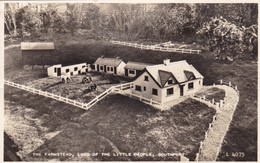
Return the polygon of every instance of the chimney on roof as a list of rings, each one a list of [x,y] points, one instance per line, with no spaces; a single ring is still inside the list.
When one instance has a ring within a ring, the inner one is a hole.
[[[116,57],[117,60],[121,59],[119,58],[121,57]]]
[[[103,55],[99,58],[104,58],[104,55]]]
[[[164,59],[163,62],[163,64],[167,66],[169,63],[170,65],[170,59]]]

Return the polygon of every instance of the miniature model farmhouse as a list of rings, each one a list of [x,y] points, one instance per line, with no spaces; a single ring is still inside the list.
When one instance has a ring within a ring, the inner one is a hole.
[[[124,68],[126,64],[123,61],[123,60],[117,57],[118,58],[105,58],[102,56],[98,58],[93,65],[95,66],[95,71],[99,72],[103,72],[108,74],[112,74],[120,76],[123,76],[124,74]]]
[[[125,67],[125,75],[126,77],[130,77],[131,78],[140,76],[147,66],[150,66],[151,64],[136,62],[128,61]]]
[[[80,74],[84,73],[88,71],[88,67],[86,63],[81,63],[79,64],[72,65],[66,66],[62,66],[61,64],[55,65],[52,66],[47,68],[47,72],[49,77],[55,77],[60,76],[64,74],[68,75],[69,76],[77,75]]]
[[[198,91],[203,85],[203,77],[193,66],[188,64],[185,60],[176,62],[172,62],[171,63],[169,59],[165,59],[163,64],[155,65],[151,66],[147,66],[145,70],[134,82],[134,86],[132,89],[132,93],[150,99],[152,99],[158,102],[163,103],[175,99],[179,98],[179,97],[192,94]]]

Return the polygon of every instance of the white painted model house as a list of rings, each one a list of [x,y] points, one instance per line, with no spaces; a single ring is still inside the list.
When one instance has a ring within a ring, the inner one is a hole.
[[[81,63],[79,64],[72,65],[66,66],[62,66],[61,64],[55,65],[52,66],[47,68],[47,72],[49,77],[54,77],[61,76],[63,74],[67,74],[65,75],[71,76],[81,74],[87,72],[88,72],[88,67],[86,63]]]
[[[125,76],[131,78],[137,77],[141,75],[147,66],[150,66],[151,64],[136,62],[128,61],[124,69],[125,69]]]
[[[106,58],[102,56],[98,58],[93,65],[95,66],[95,71],[100,72],[104,72],[108,74],[112,74],[120,76],[123,76],[124,74],[124,68],[126,64],[123,61],[123,60],[117,57],[118,58]]]
[[[193,66],[188,64],[185,60],[175,62],[171,62],[167,58],[162,64],[150,66],[147,66],[145,70],[134,82],[134,86],[132,89],[132,93],[150,99],[152,99],[158,102],[163,103],[175,99],[179,98],[179,97],[192,94],[198,91],[203,85],[203,77]]]

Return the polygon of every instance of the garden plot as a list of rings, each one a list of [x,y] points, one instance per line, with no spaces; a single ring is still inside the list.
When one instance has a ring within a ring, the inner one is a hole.
[[[84,102],[86,103],[90,101],[103,92],[107,89],[109,89],[111,86],[118,85],[114,83],[111,83],[109,78],[105,75],[92,72],[94,73],[88,73],[85,75],[76,75],[71,77],[71,82],[67,83],[62,83],[60,78],[43,78],[26,84],[28,85],[28,86],[45,91],[71,99],[75,100],[79,102]],[[82,82],[82,78],[86,76],[91,77],[92,81],[92,84],[91,82],[84,84]],[[93,91],[92,91],[88,88],[95,83],[97,85],[97,89]]]

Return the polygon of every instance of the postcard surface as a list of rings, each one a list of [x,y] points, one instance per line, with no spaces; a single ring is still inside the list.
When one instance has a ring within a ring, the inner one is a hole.
[[[257,128],[258,38],[258,3],[165,3],[96,3],[70,2],[35,2],[31,1],[15,2],[9,1],[1,3],[3,7],[2,27],[3,39],[3,68],[4,72],[3,83],[3,148],[2,156],[4,161],[28,162],[37,161],[65,162],[70,161],[257,161],[258,132]]]

